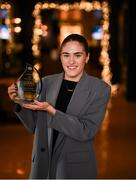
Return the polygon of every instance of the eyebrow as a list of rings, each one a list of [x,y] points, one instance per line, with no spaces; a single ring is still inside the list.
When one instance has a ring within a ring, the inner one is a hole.
[[[83,54],[83,52],[75,52],[72,54]],[[60,54],[71,54],[68,52],[63,52]]]

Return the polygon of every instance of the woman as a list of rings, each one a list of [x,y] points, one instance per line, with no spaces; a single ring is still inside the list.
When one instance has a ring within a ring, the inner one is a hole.
[[[106,108],[110,97],[111,87],[103,81],[95,77],[90,76],[84,71],[85,65],[89,59],[89,54],[87,41],[83,36],[76,34],[71,34],[64,39],[60,48],[60,58],[64,72],[58,74],[46,76],[42,79],[43,83],[43,86],[41,94],[38,100],[35,100],[33,104],[22,104],[20,110],[16,113],[27,129],[34,134],[34,140],[32,156],[32,166],[30,176],[30,178],[55,178],[59,179],[78,178],[86,179],[97,178],[97,172],[95,154],[93,144],[94,137],[99,129],[105,114]],[[9,97],[14,101],[17,95],[15,85],[11,85],[8,89]]]

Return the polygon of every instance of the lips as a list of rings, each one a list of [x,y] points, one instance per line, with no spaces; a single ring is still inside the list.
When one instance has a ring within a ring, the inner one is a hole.
[[[73,70],[77,69],[77,66],[67,66],[68,69]]]

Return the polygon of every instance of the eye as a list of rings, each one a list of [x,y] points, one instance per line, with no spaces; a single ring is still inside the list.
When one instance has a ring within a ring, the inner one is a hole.
[[[83,55],[79,54],[74,55],[78,58],[79,58]]]
[[[64,59],[65,58],[68,58],[69,56],[69,54],[63,54]]]

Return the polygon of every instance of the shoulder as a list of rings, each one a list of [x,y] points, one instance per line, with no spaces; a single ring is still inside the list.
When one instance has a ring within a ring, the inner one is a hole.
[[[55,74],[44,76],[42,79],[42,88],[45,89],[48,87],[52,86],[53,84],[57,84],[55,83],[59,81],[62,79],[63,75],[63,73],[57,73],[59,74]]]
[[[111,94],[111,87],[108,83],[101,79],[97,77],[86,74],[86,77],[88,82],[88,86],[90,86],[90,88],[91,88],[93,92],[97,93],[98,92],[100,94],[104,94],[102,93],[106,94],[104,93],[109,94]]]

